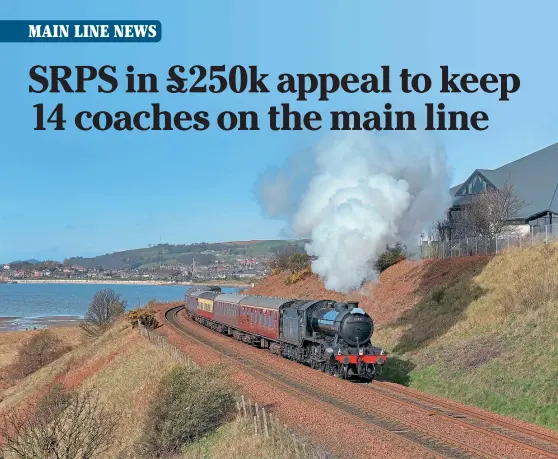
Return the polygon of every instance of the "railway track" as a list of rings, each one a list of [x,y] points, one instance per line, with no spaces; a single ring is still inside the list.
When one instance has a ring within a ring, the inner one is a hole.
[[[406,405],[410,405],[437,415],[451,418],[456,423],[480,432],[489,431],[499,438],[503,438],[535,453],[547,455],[558,458],[558,438],[544,433],[475,411],[466,407],[456,407],[450,402],[445,402],[429,395],[413,392],[403,386],[389,385],[389,387],[376,384],[365,389],[384,395],[395,401]]]
[[[195,331],[195,327],[187,327],[177,318],[177,314],[183,307],[178,307],[167,310],[165,317],[170,326],[186,337],[217,352],[217,353],[241,366],[245,371],[278,387],[283,391],[311,401],[330,410],[333,408],[345,414],[357,417],[378,429],[390,435],[394,435],[402,439],[413,447],[420,447],[437,457],[454,458],[470,458],[474,457],[495,458],[503,457],[483,450],[470,443],[465,443],[440,432],[435,432],[422,425],[398,418],[396,413],[377,407],[361,406],[346,400],[339,399],[288,377],[281,373],[275,371],[268,366],[247,357],[227,346],[212,340],[200,332]],[[558,457],[553,452],[519,440],[505,436],[492,430],[465,423],[467,428],[480,431],[485,434],[510,442],[523,449],[538,454],[538,457],[551,458]],[[390,397],[400,404],[404,404],[403,396],[397,397],[392,394]],[[410,405],[417,410],[417,403],[405,402]],[[447,416],[452,422],[458,419]],[[465,424],[460,418],[458,424]],[[427,408],[423,406],[418,409],[426,410]],[[387,391],[382,395],[388,397]],[[432,411],[434,413],[438,416],[439,412]]]

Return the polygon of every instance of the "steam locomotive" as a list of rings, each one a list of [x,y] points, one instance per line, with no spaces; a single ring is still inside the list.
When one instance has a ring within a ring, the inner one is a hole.
[[[386,353],[380,348],[373,346],[371,340],[374,328],[373,320],[364,310],[358,307],[358,302],[337,302],[329,300],[315,300],[293,299],[222,293],[220,287],[194,288],[188,290],[185,296],[186,307],[189,317],[202,325],[246,343],[268,349],[273,353],[322,371],[346,379],[357,377],[368,380],[374,379],[377,370],[386,360]]]

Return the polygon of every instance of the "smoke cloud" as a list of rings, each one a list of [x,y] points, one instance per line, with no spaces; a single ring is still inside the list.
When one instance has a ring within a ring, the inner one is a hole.
[[[419,137],[394,139],[358,133],[328,137],[309,151],[291,157],[282,168],[266,171],[257,185],[257,193],[260,203],[269,216],[286,220],[292,237],[310,238],[311,242],[305,246],[308,253],[317,258],[312,264],[312,270],[323,278],[328,289],[344,292],[358,289],[363,281],[377,278],[374,263],[387,246],[401,241],[412,250],[417,248],[421,231],[443,217],[449,203],[449,173],[443,149],[427,138]]]

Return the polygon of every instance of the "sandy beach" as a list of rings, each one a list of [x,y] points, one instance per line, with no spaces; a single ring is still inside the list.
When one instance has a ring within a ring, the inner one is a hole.
[[[81,320],[81,318],[77,316],[46,316],[31,318],[15,317],[0,317],[0,332],[8,332],[48,328],[61,328],[78,326]]]

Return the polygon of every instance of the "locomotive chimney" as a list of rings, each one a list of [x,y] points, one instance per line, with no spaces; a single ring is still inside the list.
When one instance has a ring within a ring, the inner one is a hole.
[[[349,311],[353,310],[354,308],[358,308],[359,301],[348,301],[348,307]]]

